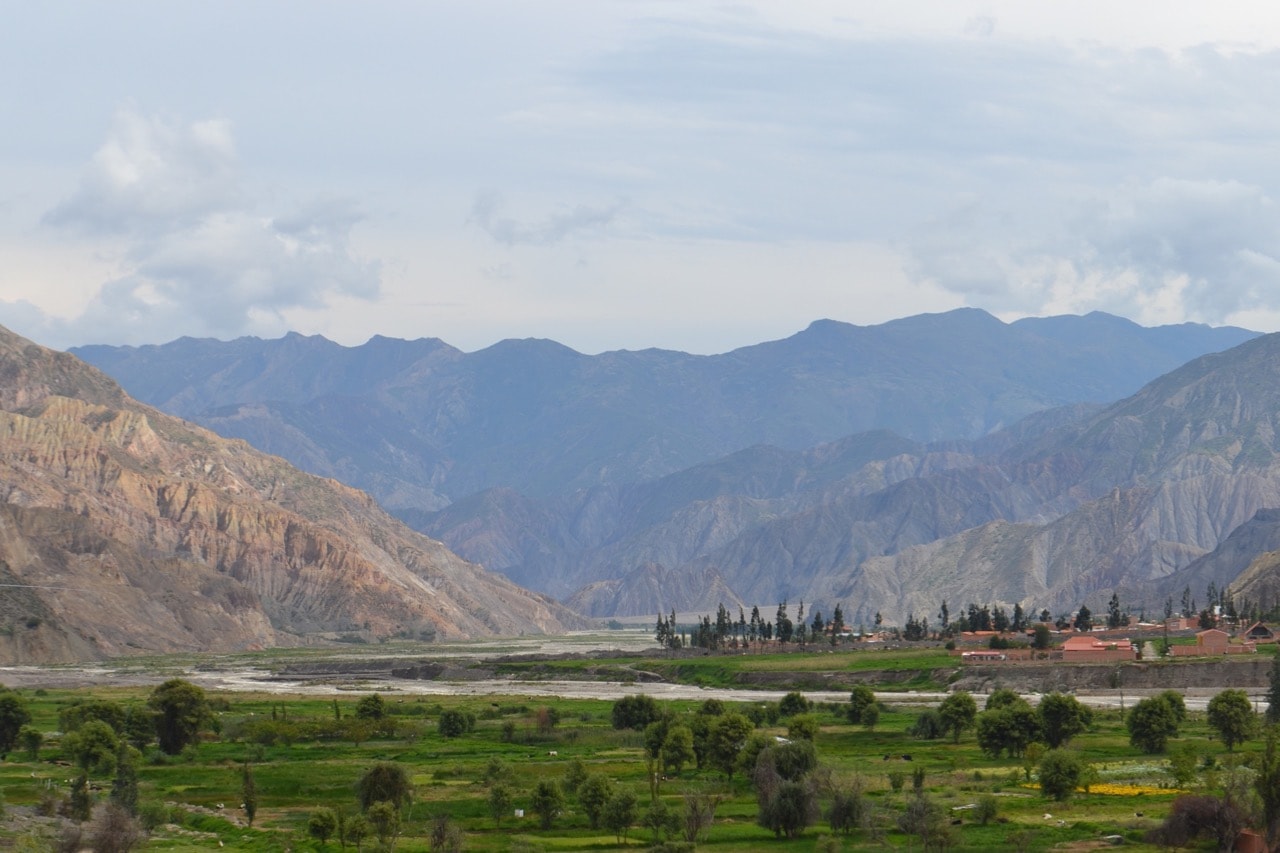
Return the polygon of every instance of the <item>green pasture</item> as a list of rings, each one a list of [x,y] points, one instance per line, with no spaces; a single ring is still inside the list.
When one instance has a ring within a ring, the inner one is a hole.
[[[635,825],[623,844],[607,829],[591,829],[581,806],[568,794],[564,813],[545,831],[533,815],[530,796],[540,781],[563,781],[574,762],[637,795],[643,813],[651,799],[642,732],[613,729],[611,701],[502,697],[446,697],[382,693],[395,732],[354,740],[321,733],[320,722],[352,718],[365,693],[347,690],[335,696],[285,696],[262,693],[209,693],[215,723],[198,744],[173,757],[147,747],[138,766],[140,803],[151,815],[163,814],[142,849],[262,851],[341,850],[335,839],[322,846],[307,834],[308,819],[322,807],[357,815],[356,780],[378,762],[403,766],[414,789],[394,849],[428,852],[433,819],[446,816],[462,831],[467,851],[586,851],[648,848],[650,831]],[[979,750],[972,729],[957,741],[916,739],[908,732],[923,709],[887,705],[872,729],[847,721],[842,703],[813,709],[820,723],[815,745],[826,790],[858,782],[871,817],[849,835],[835,835],[821,817],[794,839],[779,838],[756,823],[758,807],[750,780],[738,772],[730,782],[713,769],[689,769],[658,782],[658,797],[679,812],[688,793],[719,797],[714,819],[698,851],[921,850],[921,841],[899,829],[898,819],[914,796],[914,775],[922,773],[921,790],[952,822],[951,851],[1090,849],[1107,837],[1120,837],[1130,850],[1157,850],[1143,836],[1165,818],[1178,792],[1166,755],[1145,755],[1129,744],[1121,711],[1095,711],[1092,727],[1069,744],[1093,769],[1088,789],[1061,803],[1041,796],[1032,763],[1022,758],[992,758]],[[66,792],[75,773],[58,727],[60,709],[90,698],[144,706],[148,688],[20,689],[44,742],[35,761],[17,748],[0,765],[0,788],[8,814],[0,823],[0,848],[48,849],[54,825],[26,817],[30,809]],[[893,669],[928,674],[952,661],[943,650],[889,652],[725,655],[699,658],[552,661],[557,670],[615,665],[640,667],[696,683],[734,684],[741,673]],[[1193,752],[1197,770],[1188,792],[1218,794],[1249,779],[1263,746],[1256,737],[1228,754],[1200,714],[1191,713],[1170,749]],[[490,812],[485,768],[496,758],[504,762],[514,808],[526,809],[524,819],[506,813],[499,827]],[[475,726],[461,737],[445,738],[438,727],[443,711],[465,711]],[[788,721],[763,713],[758,702],[725,706],[764,717],[758,732],[786,738]],[[259,802],[252,827],[240,807],[245,763],[252,769]],[[701,702],[662,702],[678,722],[691,722]],[[995,820],[981,826],[971,806],[991,796],[999,806]],[[95,799],[105,801],[112,780],[98,777]],[[554,726],[538,726],[542,707],[555,710]],[[158,672],[177,665],[169,660],[151,662]],[[361,849],[379,849],[371,836]]]

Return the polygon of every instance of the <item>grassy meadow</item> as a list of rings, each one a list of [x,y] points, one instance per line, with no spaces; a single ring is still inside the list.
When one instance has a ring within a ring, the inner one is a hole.
[[[138,762],[140,812],[153,827],[142,850],[344,850],[335,838],[323,844],[308,835],[308,821],[321,808],[357,815],[356,782],[379,761],[404,767],[414,789],[393,847],[403,851],[429,851],[435,819],[448,816],[468,851],[568,851],[646,849],[654,843],[653,833],[636,822],[622,842],[609,830],[593,828],[572,793],[548,830],[533,815],[531,795],[541,781],[564,783],[576,763],[636,795],[642,816],[652,800],[642,732],[612,727],[612,701],[517,697],[444,697],[401,694],[381,684],[388,721],[382,734],[339,735],[332,722],[355,717],[358,702],[373,691],[349,690],[332,697],[210,691],[215,728],[178,755],[169,756],[150,745]],[[1062,803],[1044,798],[1035,782],[1035,768],[1025,758],[991,758],[979,750],[972,729],[958,740],[920,740],[907,733],[923,709],[895,703],[884,707],[872,728],[847,722],[844,705],[814,706],[820,801],[825,815],[829,790],[859,788],[865,805],[858,829],[837,835],[821,817],[795,838],[781,838],[756,823],[758,808],[751,782],[742,772],[729,781],[718,770],[689,768],[658,781],[656,794],[678,814],[689,795],[716,798],[715,818],[696,847],[708,851],[921,850],[922,840],[901,830],[899,820],[918,789],[943,811],[951,828],[944,847],[961,851],[1089,849],[1119,835],[1129,850],[1158,849],[1143,842],[1144,833],[1165,818],[1178,791],[1166,755],[1146,755],[1130,745],[1120,711],[1094,711],[1093,726],[1069,744],[1093,769],[1089,787]],[[146,704],[149,688],[20,689],[44,740],[34,760],[19,746],[0,765],[0,787],[8,813],[0,825],[0,846],[50,850],[54,821],[29,817],[27,811],[65,796],[77,772],[59,734],[59,710],[76,701],[105,698],[129,707]],[[1192,712],[1169,749],[1195,761],[1196,773],[1184,790],[1212,792],[1246,784],[1263,745],[1255,737],[1230,753],[1212,736],[1203,714]],[[800,672],[832,663],[826,654],[708,658],[691,661],[646,661],[645,668],[681,667],[683,677],[715,684],[729,670],[747,666]],[[770,737],[788,737],[790,722],[765,703],[724,703],[759,719],[758,731]],[[491,812],[486,774],[498,758],[513,798],[499,825]],[[889,663],[926,672],[936,664],[934,652],[866,653],[877,669]],[[474,722],[470,732],[446,738],[439,729],[443,713],[458,710]],[[240,804],[245,763],[250,766],[258,798],[251,827]],[[700,702],[662,701],[678,722],[692,719]],[[994,798],[997,813],[983,825],[974,804]],[[91,777],[99,803],[107,798],[111,776]],[[380,849],[371,832],[360,849]]]

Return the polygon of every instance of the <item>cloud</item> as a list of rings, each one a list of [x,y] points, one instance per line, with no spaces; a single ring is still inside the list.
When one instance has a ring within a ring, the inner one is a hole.
[[[242,189],[231,131],[224,121],[201,121],[185,124],[140,115],[127,109],[118,114],[106,142],[92,158],[75,193],[48,213],[44,222],[71,236],[89,236],[118,240],[120,273],[104,284],[79,318],[49,322],[55,338],[86,341],[167,339],[181,334],[226,336],[284,330],[283,312],[296,308],[318,308],[337,295],[374,299],[379,291],[379,264],[356,256],[349,235],[361,218],[353,204],[339,200],[310,203],[273,216],[259,212]]]
[[[1100,309],[1148,323],[1176,322],[1185,319],[1211,323],[1229,322],[1236,315],[1280,310],[1280,207],[1264,188],[1238,181],[1194,180],[1161,177],[1145,183],[1129,182],[1078,203],[1060,220],[1034,236],[980,203],[956,207],[949,216],[927,224],[909,243],[912,273],[1000,314],[1080,313]]]
[[[500,196],[494,191],[486,191],[477,195],[468,221],[476,225],[496,241],[508,246],[523,244],[542,246],[552,245],[577,232],[601,229],[613,222],[623,207],[621,201],[605,207],[577,205],[567,210],[550,214],[543,221],[535,223],[523,223],[502,214],[504,205]]]
[[[228,123],[221,120],[204,120],[185,125],[161,118],[143,116],[131,109],[118,110],[106,141],[93,156],[74,194],[45,215],[48,224],[98,233],[114,234],[172,230],[175,226],[196,224],[203,216],[241,204],[237,182],[235,149]]]

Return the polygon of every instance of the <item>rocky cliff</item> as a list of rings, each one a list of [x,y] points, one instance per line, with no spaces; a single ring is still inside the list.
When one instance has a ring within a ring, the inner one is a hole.
[[[47,350],[0,329],[0,572],[6,585],[0,598],[0,659],[25,662],[99,657],[140,651],[223,650],[313,642],[345,633],[357,638],[450,637],[560,631],[583,623],[572,611],[457,557],[440,543],[415,532],[386,514],[365,493],[300,471],[237,440],[227,440],[131,400],[109,378],[70,355]]]

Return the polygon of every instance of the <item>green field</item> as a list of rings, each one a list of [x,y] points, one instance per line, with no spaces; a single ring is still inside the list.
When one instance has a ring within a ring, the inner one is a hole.
[[[540,781],[563,782],[575,762],[637,796],[642,815],[652,798],[642,733],[612,726],[613,702],[519,697],[449,698],[383,694],[394,732],[348,737],[335,728],[335,719],[353,720],[361,692],[327,697],[212,692],[213,725],[195,745],[171,757],[148,745],[137,762],[141,810],[153,827],[144,849],[267,851],[341,849],[335,839],[322,846],[307,834],[308,819],[322,807],[357,815],[356,782],[378,762],[394,762],[405,770],[414,787],[394,849],[428,851],[433,822],[446,816],[461,833],[465,851],[646,849],[654,842],[650,830],[636,824],[621,843],[612,831],[590,828],[583,807],[571,796],[548,830],[533,815],[531,796]],[[900,829],[900,818],[917,796],[914,786],[944,815],[949,828],[939,844],[951,850],[1089,849],[1109,836],[1122,836],[1128,849],[1157,849],[1141,839],[1167,815],[1177,791],[1166,755],[1146,755],[1130,745],[1120,712],[1095,712],[1092,727],[1069,745],[1094,770],[1089,788],[1060,803],[1041,796],[1032,764],[1022,758],[991,758],[979,750],[972,729],[958,740],[920,740],[907,733],[921,710],[886,706],[872,729],[849,723],[843,705],[813,708],[819,727],[814,740],[819,766],[813,787],[824,814],[833,790],[861,789],[865,815],[851,833],[837,836],[820,816],[795,839],[780,838],[757,824],[758,803],[750,780],[740,771],[730,780],[717,770],[689,768],[658,783],[658,797],[678,813],[689,796],[716,797],[715,817],[696,849],[708,851],[923,850],[921,839]],[[59,710],[90,697],[141,708],[149,688],[19,690],[45,740],[35,761],[17,747],[0,766],[0,784],[8,814],[0,824],[0,846],[50,850],[57,820],[28,816],[43,801],[46,810],[67,794],[76,770],[59,731]],[[1245,792],[1263,746],[1257,737],[1229,752],[1213,738],[1202,714],[1191,713],[1170,751],[1193,751],[1196,773],[1184,790],[1204,793]],[[799,672],[831,668],[831,656],[790,654],[645,661],[646,669],[675,668],[683,679],[716,683],[745,668]],[[938,666],[938,652],[899,652],[843,656],[842,665],[930,670]],[[485,769],[495,757],[505,763],[512,808],[498,827],[490,811]],[[758,718],[757,731],[771,738],[788,736],[788,720],[760,702],[726,707]],[[239,804],[246,761],[256,784],[257,814],[250,828]],[[462,710],[474,719],[474,728],[456,738],[441,735],[441,714]],[[699,702],[661,702],[676,723],[694,724]],[[985,800],[996,805],[995,817],[982,826],[971,806]],[[93,798],[102,803],[111,787],[111,775],[101,775]],[[369,836],[361,849],[379,848]]]

